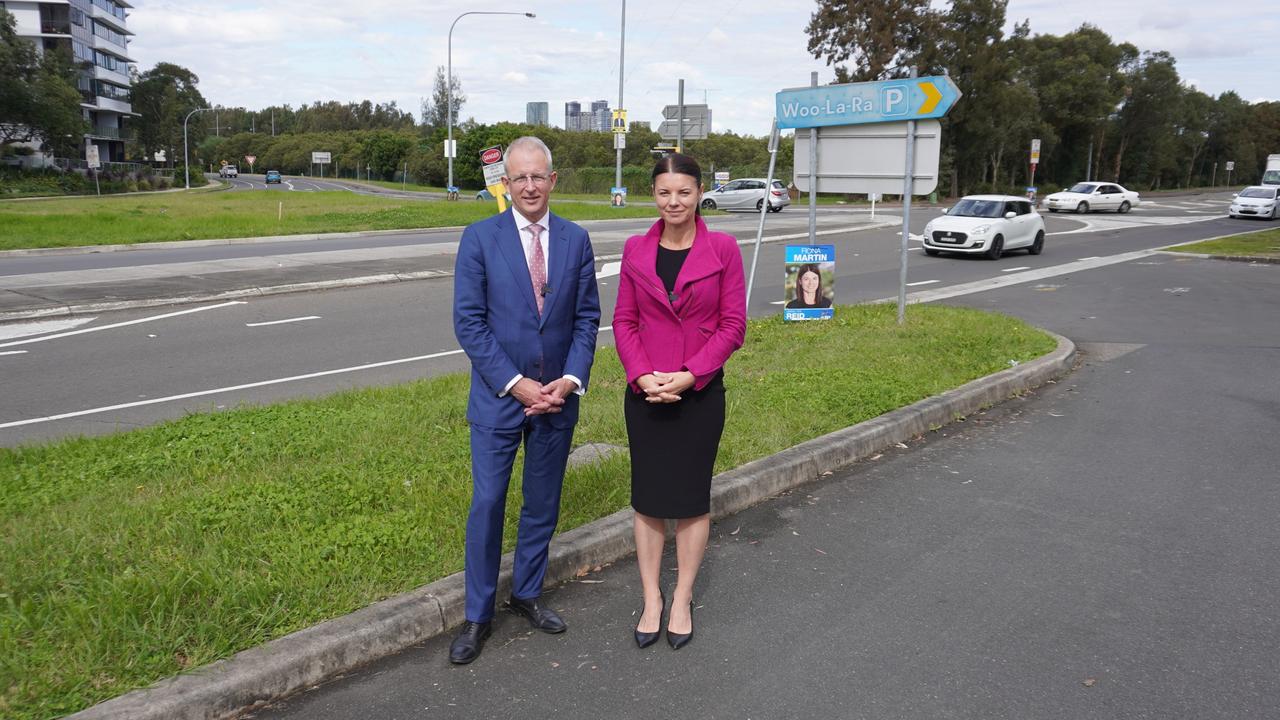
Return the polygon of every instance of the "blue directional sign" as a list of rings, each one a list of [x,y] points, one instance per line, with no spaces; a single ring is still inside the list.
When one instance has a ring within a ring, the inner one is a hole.
[[[779,128],[804,128],[942,118],[962,95],[961,91],[947,75],[884,81],[797,88],[779,91],[776,95],[776,115]]]

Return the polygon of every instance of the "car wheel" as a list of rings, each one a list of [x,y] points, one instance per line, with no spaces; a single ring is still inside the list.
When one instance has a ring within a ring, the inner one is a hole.
[[[1050,213],[1057,213],[1059,209],[1051,208],[1049,210]]]
[[[755,208],[757,212],[761,210],[763,208],[764,204],[764,200],[762,199],[758,201],[755,207]]]
[[[1123,201],[1118,209],[1118,214],[1123,214],[1128,213],[1131,208],[1131,204],[1127,201]]]
[[[932,248],[924,247],[924,251],[926,255],[935,257],[939,255],[940,251]]]
[[[1004,242],[1002,236],[997,235],[993,240],[990,248],[986,251],[985,256],[990,260],[998,260],[1002,255]]]
[[[705,210],[716,210],[716,204],[714,200],[708,198],[703,200],[701,204],[701,208]]]
[[[1082,202],[1077,205],[1076,212],[1078,214],[1085,214],[1089,212],[1089,204],[1086,202]]]
[[[1032,245],[1028,249],[1028,253],[1031,255],[1040,255],[1043,250],[1045,236],[1044,231],[1038,231],[1035,239]]]
[[[769,209],[770,212],[776,213],[781,212],[782,208],[782,206],[775,206],[771,205]]]

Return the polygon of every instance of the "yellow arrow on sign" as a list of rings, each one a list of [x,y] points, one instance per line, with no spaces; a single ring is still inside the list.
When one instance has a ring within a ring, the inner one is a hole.
[[[935,85],[931,82],[922,82],[919,86],[927,98],[918,111],[919,114],[928,114],[934,110],[942,98],[941,94]]]

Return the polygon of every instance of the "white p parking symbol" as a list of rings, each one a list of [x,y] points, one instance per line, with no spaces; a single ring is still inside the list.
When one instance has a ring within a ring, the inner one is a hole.
[[[889,116],[905,115],[908,111],[907,99],[908,95],[908,87],[904,85],[888,85],[881,88],[881,99],[882,115]]]

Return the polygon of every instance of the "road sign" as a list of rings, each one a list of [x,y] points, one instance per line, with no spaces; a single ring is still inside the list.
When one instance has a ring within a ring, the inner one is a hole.
[[[97,145],[91,143],[86,145],[86,160],[89,168],[97,169],[101,167],[99,148]]]
[[[784,89],[776,94],[776,114],[780,128],[804,128],[942,118],[961,96],[961,91],[947,75],[885,81]]]
[[[853,125],[818,128],[818,157],[817,192],[902,194],[905,166],[907,122],[867,125]],[[913,194],[925,195],[937,188],[940,151],[940,123],[935,120],[917,121],[915,136]],[[809,190],[809,133],[795,133],[793,182],[802,191]]]
[[[255,155],[247,155],[243,157],[247,163],[252,167],[256,160],[257,159]]]
[[[322,152],[316,151],[312,151],[312,164],[327,164],[331,163],[331,153],[327,151]]]
[[[1041,139],[1034,139],[1031,141],[1030,158],[1030,163],[1034,165],[1038,164],[1040,157],[1041,143]]]
[[[707,105],[702,104],[684,106],[684,129],[683,136],[684,140],[706,139],[711,127],[712,118],[711,111]],[[666,120],[659,125],[658,132],[663,139],[676,140],[680,138],[679,129],[680,105],[666,105],[663,110],[663,116]]]
[[[611,124],[613,133],[625,134],[627,131],[627,121],[626,117],[627,111],[624,109],[616,109],[612,111],[612,120]]]
[[[1225,165],[1225,169],[1228,171],[1233,171],[1235,165],[1234,161],[1227,161]]]
[[[486,186],[501,186],[501,179],[505,174],[505,164],[503,158],[502,146],[498,145],[487,148],[481,151],[480,155]]]
[[[457,156],[456,152],[457,148],[457,140],[444,140],[444,158],[456,158]]]
[[[615,150],[621,150],[626,148],[626,133],[615,133],[613,137],[614,141],[613,146]]]

